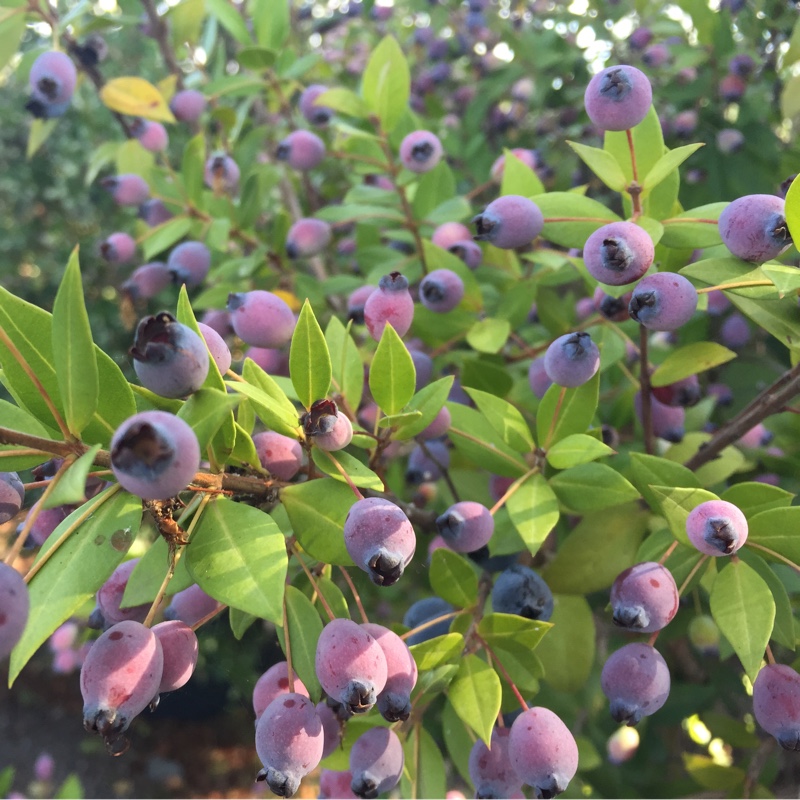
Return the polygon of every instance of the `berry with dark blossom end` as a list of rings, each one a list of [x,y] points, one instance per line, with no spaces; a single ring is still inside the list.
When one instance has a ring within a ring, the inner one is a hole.
[[[301,113],[310,124],[317,126],[324,126],[329,122],[334,113],[332,109],[324,105],[316,103],[317,98],[328,91],[328,87],[320,84],[311,84],[302,92],[298,101],[298,107]]]
[[[691,407],[697,404],[701,398],[701,391],[697,375],[692,375],[680,380],[666,386],[652,388],[652,394],[659,402],[670,406]]]
[[[437,269],[427,274],[422,280],[419,287],[420,302],[429,310],[439,313],[446,313],[457,307],[464,295],[465,289],[462,279],[454,272],[448,269]]]
[[[107,262],[115,265],[128,263],[133,260],[136,250],[136,242],[129,234],[122,232],[116,232],[109,235],[99,246],[99,252],[101,257]]]
[[[351,749],[349,761],[352,777],[351,788],[357,797],[370,800],[394,788],[399,782],[403,771],[404,761],[403,747],[396,733],[388,728],[376,727],[368,730],[355,741]]]
[[[660,653],[653,647],[645,643],[631,643],[612,653],[604,664],[601,676],[601,686],[604,693],[609,700],[611,715],[615,721],[634,727],[644,716],[648,716],[659,710],[667,700],[670,689],[670,674],[666,663]]]
[[[675,443],[682,441],[685,434],[684,424],[685,420],[685,411],[683,407],[666,405],[657,400],[651,393],[650,411],[653,431],[654,435],[667,441]],[[634,398],[634,409],[639,420],[643,422],[643,411],[641,397],[641,392],[637,392]]]
[[[139,206],[149,198],[150,192],[148,184],[139,174],[122,174],[105,178],[100,181],[101,186],[110,192],[115,202],[122,206]]]
[[[774,259],[793,242],[786,221],[784,199],[775,195],[755,194],[741,197],[728,204],[720,215],[718,223],[719,232],[725,246],[736,256],[745,260],[760,263]]]
[[[151,299],[169,286],[172,282],[172,275],[164,262],[152,262],[138,267],[121,286],[121,291],[129,296],[133,301]]]
[[[237,336],[248,345],[264,348],[279,348],[288,343],[291,338],[295,325],[295,317],[290,307],[280,296],[264,290],[254,290],[249,292],[229,294],[227,308],[230,314],[232,326]]]
[[[235,193],[238,189],[240,177],[240,168],[230,156],[223,154],[212,154],[206,162],[204,170],[204,183],[215,192],[231,194]]]
[[[311,218],[304,218],[296,221],[289,229],[286,241],[286,253],[290,259],[311,257],[320,253],[330,244],[332,234],[330,225],[322,220]]]
[[[633,292],[629,292],[619,297],[615,297],[604,292],[599,285],[595,290],[593,296],[592,301],[597,311],[610,321],[623,322],[629,319],[630,315],[628,309],[629,303]]]
[[[446,222],[439,225],[432,233],[431,240],[435,245],[444,249],[448,249],[459,241],[468,240],[472,238],[470,230],[460,222]]]
[[[599,350],[587,332],[579,331],[559,337],[551,344],[545,354],[544,359],[545,370],[549,378],[555,383],[563,387],[573,388],[584,384],[596,374],[600,365],[600,357]]]
[[[466,239],[457,241],[448,248],[448,251],[457,256],[469,269],[473,270],[480,266],[483,256],[483,252],[479,245],[470,239]]]
[[[627,569],[618,575],[612,586],[610,596],[614,624],[633,632],[651,633],[662,629],[673,619],[678,610],[679,602],[678,588],[670,571],[664,566],[655,562],[642,562]]]
[[[364,320],[371,337],[376,341],[380,341],[384,329],[387,323],[391,324],[399,336],[404,336],[408,331],[413,320],[414,312],[414,303],[408,290],[408,281],[400,272],[393,272],[380,278],[378,288],[367,299],[364,305]]]
[[[356,324],[364,324],[364,308],[366,301],[369,297],[378,287],[370,284],[366,284],[354,290],[348,297],[347,304],[348,319],[353,321]]]
[[[448,469],[450,461],[450,453],[445,443],[440,441],[430,441],[425,443],[425,450],[418,444],[409,455],[406,472],[406,480],[410,483],[415,484],[437,480],[442,477],[442,469]]]
[[[744,515],[738,507],[731,503],[720,500],[712,500],[700,504],[691,511],[686,521],[686,532],[693,545],[702,553],[713,556],[732,555],[745,544],[748,534],[748,524]]]
[[[65,113],[71,101],[77,81],[77,70],[72,60],[65,53],[57,51],[48,51],[38,56],[30,68],[29,83],[31,91],[31,98],[26,107],[37,118],[49,119],[61,116]]]
[[[179,284],[184,283],[191,287],[200,285],[207,275],[211,264],[211,254],[209,249],[204,243],[197,241],[188,241],[180,244],[171,251],[167,262],[167,266],[173,276],[173,280]]]
[[[458,552],[472,552],[488,544],[494,532],[494,520],[488,509],[483,505],[474,501],[461,501],[456,503],[436,519],[436,527],[450,548]]]
[[[698,298],[696,288],[684,277],[678,273],[660,272],[645,276],[635,287],[629,306],[630,316],[650,330],[663,331],[674,331],[690,320],[696,310]]]
[[[513,249],[527,245],[540,234],[544,226],[544,218],[538,206],[528,198],[516,195],[505,195],[498,198],[488,205],[482,213],[473,218],[472,222],[476,225],[477,234],[473,238],[477,241],[486,241],[501,249]]]
[[[132,126],[132,131],[134,135],[144,149],[154,153],[163,152],[168,149],[169,141],[169,137],[166,128],[161,123],[142,119],[137,119]]]
[[[753,707],[754,715],[759,725],[776,739],[783,749],[791,751],[800,751],[800,674],[789,666],[780,664],[768,664],[760,670],[753,684]]]
[[[551,618],[554,608],[554,598],[548,585],[535,571],[523,565],[515,564],[502,572],[495,581],[492,591],[492,607],[495,612],[513,614],[534,620],[547,621]]]
[[[25,494],[24,486],[16,472],[0,472],[0,524],[4,524],[13,518],[21,509],[24,502]]]
[[[592,78],[586,88],[584,101],[587,113],[591,121],[601,130],[614,131],[622,131],[635,127],[646,117],[652,102],[652,87],[646,75],[636,68],[628,65],[607,67]]]
[[[181,122],[195,122],[202,114],[206,107],[206,100],[203,94],[196,90],[188,89],[177,92],[170,101],[170,109],[177,120]]]
[[[325,145],[321,138],[309,131],[303,130],[297,130],[292,132],[279,143],[276,153],[277,159],[283,161],[291,168],[303,172],[311,170],[318,166],[324,158],[326,153]]]
[[[4,660],[11,652],[21,637],[27,623],[30,605],[30,600],[27,586],[21,574],[9,565],[0,561],[0,661]]]
[[[612,223],[603,226],[590,235],[583,248],[584,262],[589,273],[599,281],[609,285],[623,285],[631,283],[642,277],[653,262],[655,254],[655,247],[649,234],[642,228],[634,223],[625,221]]]
[[[436,166],[442,158],[443,150],[441,143],[436,135],[428,131],[419,130],[408,134],[402,141],[399,150],[400,161],[406,169],[416,173],[428,172]]]
[[[377,700],[378,709],[383,717],[390,722],[404,721],[409,717],[411,709],[410,694],[417,682],[418,670],[416,663],[407,645],[397,634],[385,627],[374,623],[363,623],[362,627],[376,640],[383,650],[387,661],[387,680],[383,690],[379,694]]]

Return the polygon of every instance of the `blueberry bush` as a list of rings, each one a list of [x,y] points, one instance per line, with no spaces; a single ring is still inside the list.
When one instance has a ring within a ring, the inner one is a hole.
[[[286,0],[64,3],[10,2],[0,10],[0,67],[25,161],[13,177],[47,222],[73,196],[87,207],[84,223],[7,238],[9,274],[0,289],[0,654],[10,687],[48,645],[58,672],[80,671],[84,729],[116,756],[137,748],[136,723],[192,680],[211,634],[227,619],[226,663],[254,709],[253,792],[324,797],[535,797],[772,796],[798,784],[800,677],[794,609],[800,595],[799,410],[800,378],[800,188],[795,128],[800,111],[800,24],[794,4],[688,0],[669,6],[618,2],[290,2]],[[283,654],[267,663],[252,659],[253,644],[270,640]],[[32,223],[0,193],[8,230]],[[11,769],[0,773],[0,796],[12,783]]]

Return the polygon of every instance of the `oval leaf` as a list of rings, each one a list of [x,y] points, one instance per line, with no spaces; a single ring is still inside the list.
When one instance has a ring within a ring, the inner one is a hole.
[[[330,387],[332,373],[331,360],[326,339],[317,321],[308,299],[306,299],[301,311],[292,337],[289,360],[291,380],[300,401],[307,410],[315,401],[326,397]]]
[[[100,100],[111,110],[122,114],[146,118],[147,119],[174,123],[175,119],[166,101],[160,91],[152,84],[143,78],[130,76],[111,79],[99,90]]]

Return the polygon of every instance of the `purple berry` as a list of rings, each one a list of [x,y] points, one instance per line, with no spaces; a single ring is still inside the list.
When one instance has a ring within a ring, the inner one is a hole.
[[[658,437],[674,443],[681,442],[685,434],[684,424],[685,420],[685,411],[683,407],[666,405],[660,402],[651,393],[651,418],[654,435]],[[635,412],[640,421],[643,421],[641,399],[641,393],[637,392],[634,398],[634,404]]]
[[[376,341],[380,341],[386,323],[390,323],[400,337],[404,336],[410,328],[414,314],[414,303],[408,290],[408,281],[400,272],[393,272],[380,278],[378,288],[367,299],[364,305],[364,321],[371,337]]]
[[[403,626],[413,629],[431,620],[450,614],[454,610],[452,605],[438,597],[434,596],[417,601],[410,606],[403,617]],[[452,619],[447,619],[436,623],[408,637],[407,644],[411,646],[448,633]]]
[[[101,186],[109,191],[117,204],[123,206],[139,206],[149,198],[150,192],[148,184],[142,177],[136,174],[122,174],[101,180]]]
[[[446,445],[440,441],[430,441],[425,444],[426,451],[419,445],[414,448],[409,455],[406,472],[406,480],[412,484],[435,481],[442,477],[442,469],[448,469],[450,460],[450,453]]]
[[[584,101],[587,113],[591,121],[601,130],[612,131],[622,131],[635,127],[646,117],[652,102],[652,87],[646,75],[636,68],[628,65],[607,67],[591,79],[585,92]]]
[[[156,227],[163,224],[173,218],[174,214],[168,209],[163,201],[159,198],[154,198],[142,203],[139,208],[139,217],[150,227]]]
[[[220,334],[212,327],[202,322],[198,322],[198,327],[208,350],[217,366],[220,374],[224,375],[230,368],[232,359],[232,355],[228,346]]]
[[[162,124],[158,122],[140,119],[136,121],[133,127],[133,132],[136,138],[145,150],[156,153],[166,151],[169,144],[169,137],[166,129]]]
[[[509,751],[510,728],[493,728],[490,748],[480,739],[476,740],[470,752],[468,764],[470,778],[475,788],[476,798],[508,798],[522,789],[522,781],[518,776],[511,763]]]
[[[602,690],[610,702],[610,712],[615,721],[634,727],[644,716],[648,716],[659,710],[667,700],[670,688],[670,674],[666,663],[660,653],[651,646],[644,643],[633,643],[624,646],[610,655],[603,667],[601,678]]]
[[[311,84],[301,94],[298,103],[298,107],[301,113],[308,123],[317,126],[324,126],[329,122],[334,113],[332,109],[326,106],[315,103],[316,99],[321,95],[328,91],[328,87],[318,84]]]
[[[693,545],[702,553],[713,556],[730,555],[736,552],[745,544],[748,534],[748,526],[746,518],[739,508],[728,502],[720,500],[712,500],[700,504],[691,511],[686,521],[686,532]]]
[[[666,65],[670,59],[670,51],[668,45],[664,43],[655,43],[647,47],[642,55],[642,60],[645,65],[653,68],[657,68]]]
[[[365,713],[374,705],[387,680],[387,664],[382,648],[371,635],[352,620],[337,617],[324,627],[317,644],[315,663],[317,677],[322,687],[330,697],[346,706],[352,713]]]
[[[331,241],[331,227],[327,222],[312,218],[303,218],[295,222],[288,231],[286,242],[286,253],[290,259],[311,257],[324,251]]]
[[[513,614],[534,620],[547,621],[551,618],[554,608],[554,600],[551,590],[545,582],[535,571],[523,565],[515,564],[502,572],[496,580],[492,589],[492,607],[494,612]]]
[[[170,109],[177,120],[183,122],[194,122],[201,116],[205,109],[206,105],[206,100],[202,93],[196,90],[183,90],[176,93],[172,98],[170,102]]]
[[[437,414],[433,421],[422,431],[418,434],[418,438],[426,440],[439,438],[445,435],[450,428],[452,420],[450,410],[444,405]]]
[[[743,79],[737,75],[731,74],[726,74],[719,83],[719,93],[722,99],[727,102],[738,102],[743,96],[746,90],[747,85]]]
[[[773,435],[762,423],[757,423],[738,439],[737,443],[741,446],[749,448],[756,448],[765,446],[772,441]]]
[[[281,797],[290,797],[295,794],[303,777],[316,768],[322,757],[324,738],[322,725],[312,701],[299,693],[290,693],[277,697],[264,711],[257,723],[255,739],[257,753],[265,768],[259,775],[259,780],[265,780],[273,793]]]
[[[634,29],[628,37],[628,43],[631,48],[638,50],[642,50],[649,45],[653,38],[653,34],[651,30],[645,27],[639,27]]]
[[[693,285],[684,277],[676,273],[660,272],[645,276],[635,287],[629,306],[630,316],[650,330],[663,331],[672,331],[678,329],[692,317],[697,306],[697,292]]]
[[[408,351],[412,358],[414,364],[416,377],[415,382],[415,391],[417,392],[422,388],[430,383],[433,375],[433,362],[430,356],[426,353],[413,347],[408,347]]]
[[[651,633],[662,629],[673,619],[678,610],[679,598],[677,586],[671,572],[664,566],[655,562],[643,562],[630,567],[619,574],[612,585],[610,597],[614,624],[634,632]]]
[[[122,285],[121,290],[130,296],[133,301],[151,299],[168,287],[172,282],[172,275],[164,262],[153,262],[138,267]]]
[[[720,315],[730,308],[731,304],[724,292],[720,290],[715,290],[708,293],[708,305],[707,310],[709,314],[717,316]]]
[[[231,323],[237,336],[248,345],[264,348],[280,348],[290,341],[295,325],[295,318],[291,309],[283,299],[273,293],[262,290],[255,290],[250,292],[229,294],[227,308],[231,316]]]
[[[563,387],[573,388],[584,384],[596,374],[599,368],[600,360],[599,350],[587,332],[579,331],[559,337],[548,348],[544,357],[544,367],[549,378],[555,383]]]
[[[316,168],[322,161],[326,154],[325,143],[315,134],[306,130],[296,130],[291,133],[279,143],[276,153],[277,159],[284,161],[293,169],[304,172]]]
[[[760,263],[774,259],[788,247],[792,242],[785,218],[785,200],[775,195],[755,194],[741,197],[731,202],[720,214],[718,225],[720,235],[725,246],[736,256],[745,260]]]
[[[234,194],[238,189],[240,174],[240,170],[237,164],[230,156],[223,154],[213,154],[206,162],[204,170],[204,180],[206,185],[218,194]]]
[[[443,150],[441,143],[437,136],[426,130],[417,130],[405,136],[401,143],[399,150],[400,161],[406,169],[416,173],[425,173],[434,168],[442,158]]]
[[[348,417],[338,409],[331,427],[323,432],[320,432],[314,435],[314,442],[317,447],[323,450],[332,452],[340,450],[349,445],[353,436],[353,431],[352,424]]]
[[[43,509],[38,513],[32,526],[29,532],[29,537],[34,545],[42,545],[64,519],[74,510],[76,506],[70,505],[63,505],[50,509]],[[30,515],[39,505],[40,501],[38,501],[28,510]]]
[[[753,685],[753,709],[756,720],[770,735],[774,736],[783,749],[791,751],[800,751],[800,675],[788,665],[776,664],[768,664],[760,670]]]
[[[541,232],[544,225],[544,218],[538,206],[527,198],[516,195],[504,195],[490,203],[482,213],[473,218],[472,222],[476,225],[477,233],[473,238],[477,241],[486,241],[501,249],[513,249],[530,244]]]
[[[342,771],[336,771],[325,769],[320,771],[318,800],[355,800],[358,796],[351,790],[352,774],[350,770]]]
[[[223,607],[223,604],[206,594],[196,583],[175,594],[164,612],[165,620],[180,620],[192,627],[202,620],[210,616]]]
[[[583,254],[586,267],[590,274],[600,282],[610,285],[623,285],[631,283],[642,277],[653,262],[655,250],[651,237],[644,229],[632,222],[615,222],[603,226],[589,236],[584,247]]]
[[[13,518],[21,509],[24,502],[25,494],[24,486],[16,472],[0,472],[0,526]]]
[[[201,318],[201,322],[216,331],[220,337],[225,338],[233,334],[233,329],[230,320],[230,315],[226,310],[216,309],[207,309]]]
[[[200,450],[196,434],[185,421],[171,413],[160,411],[145,411],[130,417],[118,427],[112,438],[110,450],[111,466],[115,476],[124,489],[143,499],[167,499],[184,490],[200,467]]]
[[[753,58],[748,54],[737,54],[730,59],[728,67],[730,73],[738,76],[742,78],[748,78],[755,70],[756,64]]]
[[[544,361],[544,355],[532,360],[529,367],[528,376],[529,383],[531,390],[538,399],[542,399],[553,382],[547,374]]]
[[[349,761],[352,777],[351,788],[357,797],[371,799],[394,788],[399,782],[403,771],[404,761],[404,754],[401,742],[395,733],[390,728],[376,727],[368,730],[355,741],[351,749]]]
[[[359,568],[367,572],[374,583],[380,586],[390,586],[398,581],[415,552],[416,539],[413,527],[406,515],[396,504],[382,498],[366,498],[356,501],[351,507],[344,524],[344,540],[348,553]]]
[[[418,671],[416,663],[407,645],[397,634],[385,627],[374,623],[363,623],[362,627],[376,640],[383,650],[387,663],[387,680],[383,690],[379,694],[377,700],[378,709],[383,717],[390,722],[395,722],[408,719],[411,709],[410,695],[417,681]]]
[[[563,793],[576,773],[578,764],[578,749],[574,738],[564,723],[554,712],[542,707],[532,707],[520,714],[514,721],[510,730],[508,747],[509,759],[520,780],[534,788],[536,797],[551,798]]]
[[[604,292],[600,286],[597,286],[593,294],[592,301],[595,309],[607,319],[611,321],[624,322],[630,318],[628,307],[633,293],[629,292],[619,297],[615,297]]]
[[[464,295],[464,284],[461,278],[455,273],[448,269],[437,269],[427,274],[422,280],[419,287],[419,294],[421,303],[430,310],[439,313],[446,313],[457,307]]]
[[[437,246],[448,250],[457,243],[466,240],[471,240],[472,237],[471,232],[466,226],[458,222],[447,222],[438,226],[432,233],[431,240]]]
[[[535,169],[540,164],[535,150],[521,148],[512,148],[510,152],[531,169]],[[501,155],[494,161],[490,170],[490,174],[492,179],[497,182],[501,182],[504,173],[505,161],[505,155]]]
[[[257,721],[268,706],[280,695],[289,694],[291,690],[288,675],[288,663],[280,660],[261,675],[254,687],[252,699],[255,714]],[[294,693],[309,697],[308,690],[295,674],[294,679]]]
[[[457,241],[446,249],[462,260],[467,267],[472,270],[476,269],[482,263],[483,251],[471,238]]]
[[[302,447],[296,439],[271,431],[266,431],[254,435],[252,438],[262,467],[278,480],[289,481],[295,476],[302,466],[303,454]]]
[[[117,265],[122,264],[126,264],[133,260],[136,250],[136,242],[129,234],[122,232],[116,232],[108,236],[99,246],[99,252],[102,258],[109,263]]]
[[[348,319],[353,321],[356,324],[364,324],[364,307],[367,299],[378,287],[368,284],[358,288],[351,293],[348,298],[347,305]]]
[[[171,273],[175,282],[179,284],[184,283],[191,287],[200,285],[208,274],[211,263],[211,254],[208,248],[204,243],[196,241],[187,241],[174,248],[170,254],[167,262],[167,266]]]
[[[27,586],[22,576],[10,565],[0,562],[0,661],[4,660],[11,652],[21,637],[27,623],[30,605],[30,600]]]
[[[652,388],[652,395],[661,403],[670,406],[691,407],[697,404],[701,398],[701,391],[698,378],[695,374],[666,386]]]
[[[716,143],[718,148],[723,154],[728,155],[735,153],[742,149],[746,141],[744,134],[737,129],[726,128],[719,131],[716,136]]]
[[[64,53],[56,51],[48,51],[38,56],[30,68],[29,83],[31,91],[31,100],[28,104],[28,110],[37,117],[52,118],[63,115],[70,104],[77,81],[77,70],[72,60]]]
[[[92,645],[81,668],[80,685],[84,703],[84,726],[87,731],[100,733],[109,742],[126,730],[132,720],[152,702],[158,693],[163,671],[163,655],[160,643],[153,631],[135,620],[121,621],[107,630]]]
[[[332,754],[340,746],[343,732],[341,724],[336,712],[327,702],[323,700],[316,705],[316,710],[322,724],[324,737],[323,753],[322,757],[323,759]]]
[[[121,621],[131,620],[143,623],[150,608],[150,603],[122,609],[121,605],[124,593],[131,575],[139,562],[138,557],[124,562],[118,566],[98,591],[96,596],[97,608],[92,616],[96,620],[101,622],[100,627],[107,628]]]
[[[176,690],[186,684],[193,674],[197,662],[199,649],[197,637],[193,630],[183,622],[178,620],[165,621],[153,626],[152,631],[158,639],[161,645],[163,656],[163,668],[161,680],[158,691],[162,693]]]
[[[488,544],[494,532],[494,520],[488,509],[482,504],[472,501],[462,501],[453,505],[443,514],[436,519],[436,525],[440,535],[444,538],[449,547],[457,552],[467,553],[475,551]]]

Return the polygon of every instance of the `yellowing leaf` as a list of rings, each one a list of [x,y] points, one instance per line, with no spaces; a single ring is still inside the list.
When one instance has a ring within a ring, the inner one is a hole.
[[[99,93],[102,101],[109,109],[123,114],[168,122],[176,122],[165,99],[157,88],[146,80],[136,77],[122,77],[111,80],[103,86]]]
[[[177,75],[171,74],[157,83],[157,88],[166,101],[168,102],[176,92],[177,86]]]
[[[283,299],[288,304],[292,311],[296,313],[300,311],[302,304],[300,300],[292,293],[288,291],[280,289],[275,289],[272,293]]]

